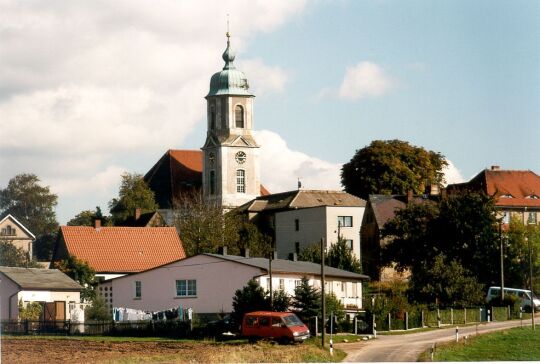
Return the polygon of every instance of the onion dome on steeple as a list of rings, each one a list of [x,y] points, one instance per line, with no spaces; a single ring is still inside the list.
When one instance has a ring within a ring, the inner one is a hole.
[[[210,90],[207,96],[231,95],[254,96],[249,91],[249,85],[246,77],[244,73],[236,69],[234,65],[235,54],[230,45],[230,35],[227,31],[226,35],[227,37],[227,47],[223,53],[222,57],[225,62],[225,64],[222,71],[216,73],[211,77],[210,86]]]

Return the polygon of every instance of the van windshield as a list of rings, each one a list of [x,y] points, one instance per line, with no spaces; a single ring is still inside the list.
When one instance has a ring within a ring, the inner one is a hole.
[[[283,320],[287,327],[295,326],[302,326],[303,324],[297,316],[292,314],[292,315],[285,316],[284,315]]]

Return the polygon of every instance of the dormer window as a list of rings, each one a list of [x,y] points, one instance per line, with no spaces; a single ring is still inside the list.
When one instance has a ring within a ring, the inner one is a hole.
[[[241,105],[237,105],[235,108],[235,124],[236,128],[244,128],[244,109]]]
[[[512,198],[514,197],[510,194],[504,194],[499,197],[503,198]]]
[[[534,195],[529,195],[524,198],[531,199],[539,199],[539,198],[538,196],[533,194]]]

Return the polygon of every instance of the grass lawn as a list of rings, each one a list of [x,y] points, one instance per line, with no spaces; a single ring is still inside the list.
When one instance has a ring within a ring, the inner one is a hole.
[[[540,360],[540,327],[535,332],[529,328],[516,328],[494,333],[481,335],[477,337],[469,338],[468,342],[465,346],[464,342],[442,345],[437,347],[434,358],[435,361],[535,361]]]

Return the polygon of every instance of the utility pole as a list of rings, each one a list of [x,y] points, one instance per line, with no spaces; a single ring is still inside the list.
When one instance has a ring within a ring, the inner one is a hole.
[[[325,258],[325,239],[321,237],[321,294],[321,300],[322,322],[322,333],[321,335],[322,339],[322,343],[321,343],[323,350],[325,346],[325,277],[324,272]]]
[[[271,251],[269,259],[269,282],[270,300],[270,306],[273,311],[273,295],[272,276],[272,263],[274,252],[275,251]]]

